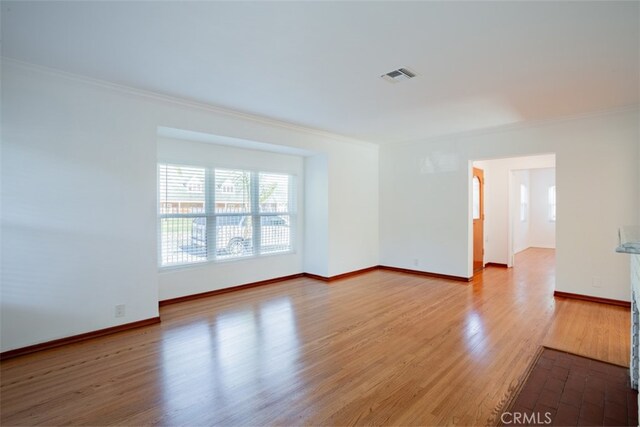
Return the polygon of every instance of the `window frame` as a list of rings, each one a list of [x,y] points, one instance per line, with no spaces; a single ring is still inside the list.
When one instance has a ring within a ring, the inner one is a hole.
[[[482,208],[481,204],[482,194],[482,184],[480,178],[475,175],[472,178],[472,220],[480,220],[482,215]],[[477,195],[476,192],[476,187],[477,189]],[[475,186],[477,182],[477,187]]]
[[[520,222],[524,223],[528,222],[529,206],[529,189],[527,185],[521,182],[520,187]]]
[[[298,194],[298,175],[288,171],[279,171],[223,165],[206,165],[158,160],[156,185],[157,189],[157,257],[159,270],[180,269],[200,266],[212,263],[224,263],[241,261],[273,256],[296,254],[298,245],[297,230],[298,219],[297,215],[299,199]],[[204,203],[204,212],[198,213],[161,213],[161,206],[160,171],[162,166],[166,166],[204,169],[205,176]],[[199,261],[175,263],[163,265],[163,252],[162,220],[172,218],[204,218],[206,226],[206,259]],[[216,213],[216,193],[215,174],[216,170],[230,170],[248,172],[250,176],[249,198],[250,202],[248,211],[239,213]],[[252,222],[251,228],[252,250],[248,255],[220,257],[217,253],[217,219],[225,217],[250,217]],[[259,174],[286,175],[288,182],[288,199],[286,212],[260,212],[259,196]],[[288,250],[263,252],[262,247],[261,234],[262,228],[261,217],[288,217],[289,246]]]
[[[557,188],[555,184],[548,187],[548,221],[556,223],[557,219]]]

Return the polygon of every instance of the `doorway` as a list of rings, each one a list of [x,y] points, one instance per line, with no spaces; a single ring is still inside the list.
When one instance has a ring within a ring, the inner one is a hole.
[[[515,262],[515,254],[530,247],[537,248],[555,248],[555,193],[555,154],[470,161],[469,167],[469,238],[468,242],[469,276],[474,275],[488,265],[496,267],[513,267]]]
[[[480,271],[484,268],[484,170],[474,167],[472,179],[472,209],[473,231],[473,272],[474,274]]]

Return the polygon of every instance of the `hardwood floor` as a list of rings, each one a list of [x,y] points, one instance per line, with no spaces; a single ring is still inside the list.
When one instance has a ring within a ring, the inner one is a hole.
[[[498,408],[518,382],[541,344],[623,365],[629,365],[629,310],[619,307],[553,297],[554,250],[531,249],[518,256],[516,269],[490,267],[468,284],[380,270],[328,284],[307,278],[162,307],[160,324],[1,362],[1,425],[152,425],[345,425],[349,424],[404,425],[483,425],[491,422]]]

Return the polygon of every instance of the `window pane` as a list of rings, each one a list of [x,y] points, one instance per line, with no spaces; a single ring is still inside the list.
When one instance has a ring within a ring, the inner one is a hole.
[[[473,180],[473,219],[480,219],[480,181],[478,177],[474,175]]]
[[[287,251],[291,250],[291,237],[290,233],[291,227],[291,217],[287,215],[282,215],[278,216],[272,215],[261,217],[261,253],[273,253]]]
[[[253,255],[252,233],[253,233],[251,216],[243,215],[232,215],[228,216],[218,216],[216,219],[216,257],[219,259],[224,259],[242,257]]]
[[[289,194],[290,186],[289,184],[290,176],[282,174],[259,173],[259,197],[260,213],[285,213],[289,212]]]
[[[249,213],[251,209],[251,175],[249,171],[221,169],[215,169],[215,213]]]
[[[295,177],[284,174],[253,172],[236,169],[209,169],[193,166],[158,164],[158,178],[160,245],[160,266],[168,266],[201,262],[210,259],[228,259],[249,257],[257,255],[290,251],[293,245],[292,224],[295,220]]]
[[[556,219],[556,187],[554,186],[550,186],[548,192],[549,216],[550,221],[555,221]]]
[[[520,221],[524,223],[527,219],[528,201],[528,193],[527,188],[524,184],[520,184]]]
[[[161,232],[161,265],[164,266],[197,262],[206,261],[207,255],[206,228],[206,217],[198,217],[196,218],[163,218],[160,220]]]
[[[159,210],[161,214],[180,213],[203,213],[205,206],[205,168],[174,165],[167,165],[161,164],[159,167]]]

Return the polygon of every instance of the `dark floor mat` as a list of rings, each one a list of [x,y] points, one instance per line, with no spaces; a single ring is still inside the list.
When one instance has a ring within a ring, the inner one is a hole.
[[[503,425],[597,426],[638,426],[637,391],[630,389],[629,370],[623,367],[544,347],[533,365],[519,392],[501,415],[500,420]]]

